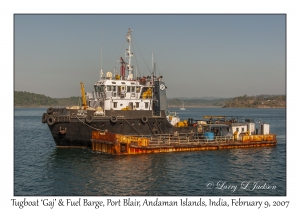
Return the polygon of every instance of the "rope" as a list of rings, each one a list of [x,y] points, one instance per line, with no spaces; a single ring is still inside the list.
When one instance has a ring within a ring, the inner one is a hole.
[[[138,131],[130,124],[130,122],[123,118],[123,120],[127,122],[133,129],[138,135],[140,135]],[[114,110],[111,111],[114,113],[116,113],[116,115],[121,116]]]
[[[86,123],[79,118],[77,117],[79,116],[75,115],[79,121],[80,121],[87,126],[95,130],[102,131],[100,132],[105,132],[105,130],[102,130],[91,126]]]
[[[141,52],[138,47],[135,43],[133,39],[132,40],[132,41],[136,46],[145,64],[147,68],[151,75],[151,73],[152,73],[145,60],[144,57],[143,57]]]
[[[102,130],[89,125],[83,121],[76,115],[75,115],[78,120],[87,126],[93,129],[101,132],[105,132],[105,130]],[[138,131],[130,124],[130,122],[123,118],[123,120],[125,120],[133,129],[138,135],[140,135]],[[120,116],[117,112],[113,111],[115,113],[119,116]]]

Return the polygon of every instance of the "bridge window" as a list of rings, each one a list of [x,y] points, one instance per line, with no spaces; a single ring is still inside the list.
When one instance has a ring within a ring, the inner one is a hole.
[[[136,108],[139,108],[139,102],[136,102]]]
[[[95,92],[97,93],[104,92],[105,85],[104,87],[104,85],[98,86],[99,85],[94,85]]]
[[[148,102],[145,102],[145,109],[148,109]]]
[[[135,92],[135,86],[131,86],[131,92]]]
[[[100,85],[102,86],[98,86],[100,94],[102,92],[104,92],[104,85]]]
[[[110,85],[108,86],[107,87],[107,91],[112,91],[112,87]]]
[[[139,93],[140,91],[140,86],[137,86],[136,89],[136,93]]]

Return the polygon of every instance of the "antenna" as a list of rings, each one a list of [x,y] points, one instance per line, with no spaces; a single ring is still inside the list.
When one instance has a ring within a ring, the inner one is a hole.
[[[154,54],[152,51],[152,70],[153,79],[154,81],[154,77],[156,76],[156,66],[154,62]]]
[[[102,67],[102,47],[101,45],[100,59],[100,69],[101,67],[100,72],[100,81],[101,79],[103,74]]]

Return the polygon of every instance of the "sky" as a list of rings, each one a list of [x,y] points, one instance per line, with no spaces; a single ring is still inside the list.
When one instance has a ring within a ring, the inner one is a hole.
[[[132,37],[134,57],[133,63],[137,76],[146,76],[151,74],[152,68],[152,51],[154,56],[157,69],[157,74],[162,76],[167,85],[167,98],[185,97],[189,98],[198,97],[216,97],[227,98],[248,95],[272,94],[273,95],[286,94],[286,28],[286,16],[283,12],[272,14],[133,14],[17,14],[13,15],[14,31],[14,90],[31,92],[57,98],[80,96],[80,82],[84,83],[85,91],[89,92],[93,91],[93,85],[99,80],[100,68],[104,73],[109,71],[114,72],[114,67],[119,73],[120,64],[116,61],[123,56],[127,45],[125,37],[129,27],[132,31]]]

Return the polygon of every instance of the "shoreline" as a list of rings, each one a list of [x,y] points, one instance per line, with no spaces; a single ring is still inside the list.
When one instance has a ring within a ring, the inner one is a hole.
[[[226,109],[237,108],[247,108],[264,109],[275,109],[279,108],[282,109],[286,109],[286,107],[230,107],[214,106],[187,106],[185,107],[186,109],[191,108],[222,108]],[[50,107],[52,107],[50,106],[14,106],[14,108],[46,108],[46,109]],[[180,109],[182,107],[178,106],[170,106],[167,108],[171,109],[176,108],[176,109]],[[53,107],[57,107],[61,108],[66,107],[68,106],[52,106]],[[186,110],[181,110],[184,111]]]

